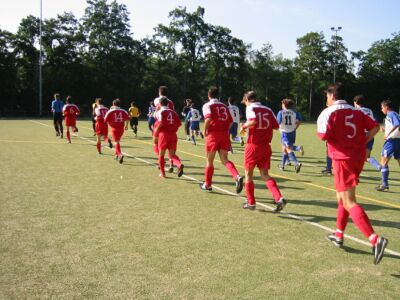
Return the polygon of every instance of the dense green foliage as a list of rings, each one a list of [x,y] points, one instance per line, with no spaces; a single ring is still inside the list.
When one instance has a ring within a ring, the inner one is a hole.
[[[115,1],[101,0],[87,0],[87,7],[81,20],[70,13],[65,13],[54,18],[42,20],[43,74],[43,110],[46,115],[54,92],[72,95],[86,113],[95,97],[103,97],[108,102],[117,97],[121,98],[126,106],[133,98],[143,110],[149,101],[155,97],[158,85],[168,85],[171,96],[179,108],[185,98],[192,98],[199,102],[205,99],[207,88],[212,85],[219,87],[222,99],[232,95],[239,99],[245,90],[253,89],[274,108],[278,108],[280,100],[286,97],[293,97],[304,115],[314,118],[324,106],[324,87],[333,80],[333,65],[336,64],[336,80],[346,82],[349,99],[357,93],[365,93],[375,111],[379,110],[379,102],[384,98],[390,98],[395,101],[400,98],[400,33],[394,34],[392,38],[375,42],[367,52],[360,51],[349,53],[341,37],[333,35],[329,42],[322,33],[312,32],[297,39],[297,57],[290,59],[274,54],[272,47],[267,41],[261,49],[255,50],[241,40],[233,36],[228,28],[206,23],[204,19],[205,9],[199,6],[194,12],[190,12],[184,7],[178,7],[169,13],[170,23],[156,26],[153,36],[140,40],[135,40],[129,24],[129,13],[126,6]],[[38,113],[39,93],[38,75],[39,65],[39,18],[28,16],[22,20],[15,34],[0,29],[0,65],[1,115]],[[354,65],[359,66],[356,73]]]

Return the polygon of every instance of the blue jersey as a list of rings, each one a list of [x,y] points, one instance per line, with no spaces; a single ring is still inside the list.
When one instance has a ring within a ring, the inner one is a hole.
[[[400,123],[400,116],[394,111],[388,111],[385,120],[385,135],[387,139],[399,139],[400,137],[400,127],[399,129]],[[396,126],[397,128],[398,129],[393,130]]]
[[[54,100],[53,100],[51,104],[51,108],[52,112],[57,113],[62,113],[63,111],[64,104],[63,101],[62,101],[58,99]]]
[[[279,126],[279,128],[280,132],[284,132],[289,133],[295,131],[297,126],[297,123],[302,120],[302,119],[301,115],[293,110],[289,109],[283,109],[278,112],[277,119]]]

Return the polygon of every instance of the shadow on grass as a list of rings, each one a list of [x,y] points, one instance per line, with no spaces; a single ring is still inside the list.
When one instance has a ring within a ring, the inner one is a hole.
[[[294,200],[290,201],[291,205],[313,206],[332,208],[336,209],[337,207],[337,202],[333,199],[332,201],[322,200]],[[370,211],[376,211],[384,209],[385,210],[389,210],[400,211],[400,209],[398,208],[367,203],[363,203],[362,206],[367,212]]]
[[[400,279],[400,274],[391,274],[391,276],[396,278]]]

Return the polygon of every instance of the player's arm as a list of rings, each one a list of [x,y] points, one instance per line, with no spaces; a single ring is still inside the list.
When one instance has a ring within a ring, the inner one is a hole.
[[[379,131],[380,127],[379,129],[379,124],[376,125],[376,126],[371,129],[367,131],[366,135],[367,141],[367,143],[370,142]]]
[[[240,132],[241,135],[245,133],[247,128],[249,128],[254,127],[257,123],[256,119],[250,119],[245,122],[245,123],[241,125]]]
[[[206,118],[204,123],[203,134],[205,136],[209,135],[208,134],[208,130],[212,121],[212,118]]]

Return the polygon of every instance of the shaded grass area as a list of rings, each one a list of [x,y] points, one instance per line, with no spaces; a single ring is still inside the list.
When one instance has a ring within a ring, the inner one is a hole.
[[[0,298],[168,298],[289,298],[360,299],[376,297],[393,300],[400,294],[398,257],[387,255],[379,266],[373,266],[370,248],[348,240],[344,250],[339,250],[324,240],[325,232],[300,221],[273,214],[261,207],[255,212],[243,211],[240,207],[243,199],[220,192],[208,194],[200,191],[196,182],[186,178],[177,179],[173,173],[164,182],[158,178],[158,169],[134,158],[127,158],[123,166],[113,160],[112,152],[105,150],[102,156],[97,155],[95,147],[87,140],[92,140],[89,122],[81,122],[79,136],[86,139],[73,138],[73,144],[68,145],[65,140],[56,139],[51,128],[26,121],[0,121],[0,158],[2,162],[0,209],[0,253],[1,257]],[[332,178],[319,176],[319,170],[323,166],[324,144],[315,140],[314,125],[305,125],[298,140],[306,146],[304,161],[314,166],[304,167],[300,175],[291,170],[281,173],[274,164],[271,172],[284,178],[277,178],[283,193],[290,200],[287,211],[333,229],[335,225],[335,198],[333,192],[319,187],[332,187]],[[378,232],[383,232],[390,240],[389,248],[399,252],[399,209],[372,201],[361,200]],[[400,205],[398,167],[392,163],[394,181],[390,193],[379,194],[372,189],[378,175],[367,166],[359,190],[360,194],[385,202]],[[185,165],[185,174],[199,180],[203,178],[204,155],[202,145],[195,147],[181,140],[178,151]],[[121,148],[132,155],[150,162],[155,162],[150,145],[149,135],[143,128],[136,139],[127,131]],[[234,191],[233,181],[223,167],[217,164],[215,184],[229,191]],[[260,203],[271,204],[271,197],[262,182],[257,181],[256,196]],[[231,158],[243,174],[241,147],[234,145],[235,154]],[[274,137],[274,158],[278,160],[279,140]],[[347,233],[363,238],[350,223]],[[40,121],[50,125],[51,121]]]

